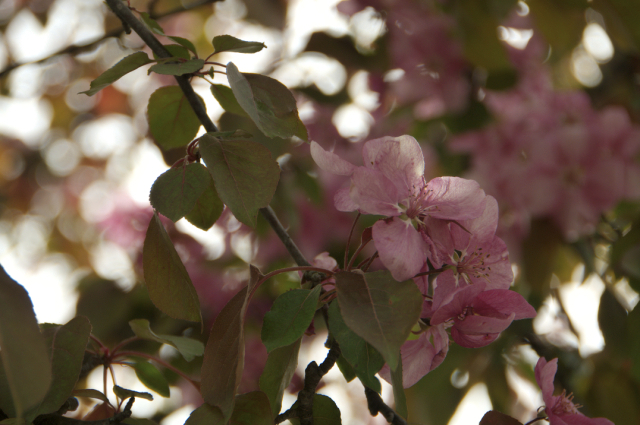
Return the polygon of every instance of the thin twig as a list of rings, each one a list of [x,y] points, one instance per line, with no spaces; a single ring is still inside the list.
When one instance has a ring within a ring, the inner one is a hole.
[[[394,425],[407,425],[407,422],[391,408],[387,405],[384,402],[380,396],[377,392],[365,386],[365,393],[367,400],[368,407],[371,415],[375,416],[380,412],[386,420],[390,423]]]

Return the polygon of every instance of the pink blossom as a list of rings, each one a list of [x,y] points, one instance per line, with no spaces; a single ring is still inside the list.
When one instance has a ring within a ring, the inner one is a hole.
[[[567,395],[565,389],[559,396],[553,396],[554,388],[553,380],[557,371],[557,358],[547,362],[545,358],[541,356],[535,368],[535,378],[542,391],[542,395],[546,406],[545,411],[548,417],[549,425],[615,425],[611,421],[605,418],[588,418],[578,411],[579,405],[573,404],[573,394]]]
[[[452,301],[435,310],[430,320],[431,325],[437,325],[445,323],[447,327],[452,327],[451,334],[454,341],[464,347],[482,347],[492,342],[515,320],[536,317],[536,311],[519,293],[506,289],[499,289],[485,290],[486,286],[483,282],[462,288],[454,294]]]

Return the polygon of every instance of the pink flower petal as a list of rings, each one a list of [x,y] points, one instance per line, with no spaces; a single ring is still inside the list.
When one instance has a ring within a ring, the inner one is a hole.
[[[428,198],[428,203],[438,208],[429,211],[429,215],[434,218],[453,220],[467,220],[479,217],[483,212],[485,208],[485,200],[486,196],[484,192],[476,181],[455,177],[441,177],[432,179],[425,187],[431,192]]]
[[[403,199],[399,194],[395,185],[379,171],[363,167],[359,167],[353,174],[350,195],[354,203],[358,205],[358,209],[367,214],[377,214],[387,216],[399,216],[402,212],[398,204]]]
[[[420,271],[426,260],[427,252],[427,248],[418,231],[413,227],[411,223],[395,217],[391,219],[377,221],[373,227],[373,239],[381,260],[384,265],[391,273],[394,279],[398,281],[403,281],[412,277]]]
[[[334,153],[324,150],[317,142],[312,141],[310,145],[311,156],[319,167],[334,174],[341,175],[350,176],[358,167],[344,160]]]
[[[476,348],[483,347],[493,342],[499,337],[500,333],[491,333],[475,335],[467,334],[460,332],[455,326],[451,331],[451,335],[453,340],[459,345],[466,348]]]
[[[473,304],[475,314],[481,315],[487,315],[491,312],[500,312],[506,316],[512,313],[515,313],[514,321],[522,319],[535,317],[537,314],[536,310],[518,293],[511,290],[496,289],[494,290],[488,290],[480,293],[474,301]]]

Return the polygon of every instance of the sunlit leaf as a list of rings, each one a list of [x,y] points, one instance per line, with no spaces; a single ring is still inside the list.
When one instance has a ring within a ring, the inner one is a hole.
[[[259,380],[259,387],[267,396],[274,416],[280,412],[284,391],[289,385],[297,367],[298,361],[298,356],[301,340],[299,339],[290,345],[278,348],[269,353],[265,366]]]
[[[215,53],[220,53],[226,51],[230,52],[249,53],[255,53],[260,51],[267,46],[262,42],[248,41],[244,41],[229,35],[222,35],[213,37],[212,43]]]
[[[481,420],[479,425],[521,425],[523,424],[514,418],[497,411],[493,411],[493,410],[486,413]]]
[[[230,87],[218,84],[212,84],[210,88],[213,95],[223,109],[228,112],[238,115],[245,116],[249,116],[240,105],[236,99],[231,88]]]
[[[234,95],[238,103],[266,136],[287,138],[296,136],[304,140],[308,138],[306,129],[299,117],[295,99],[289,90],[281,83],[269,77],[258,74],[248,74],[240,73],[238,68],[230,61],[227,65],[227,77]]]
[[[174,318],[198,322],[202,321],[198,296],[189,276],[157,214],[155,211],[147,230],[143,248],[143,267],[145,282],[151,299],[155,306],[169,316]]]
[[[150,97],[147,110],[149,123],[149,130],[151,134],[160,147],[164,149],[170,149],[187,145],[196,136],[201,124],[179,86],[166,86],[158,89]]]
[[[350,272],[340,272],[335,275],[339,306],[345,323],[353,331],[378,350],[392,369],[396,367],[400,358],[400,348],[410,334],[412,328],[419,318],[422,309],[423,297],[413,280],[409,280],[402,282],[396,282],[388,271],[361,274]]]
[[[197,163],[193,163],[188,165],[169,169],[158,177],[151,187],[149,198],[151,205],[160,213],[175,222],[182,218],[193,210],[197,202],[211,182],[211,178],[207,170],[202,164]]]
[[[164,376],[152,363],[141,361],[130,364],[130,365],[135,371],[137,377],[143,385],[159,394],[163,397],[170,397],[170,391],[168,383]]]
[[[151,401],[153,400],[153,396],[149,393],[145,392],[139,392],[132,390],[123,388],[117,385],[113,386],[113,391],[119,398],[124,399],[132,397],[144,399]]]
[[[4,378],[0,375],[0,396],[0,408],[10,417],[21,417],[26,410],[35,406],[43,400],[49,388],[52,378],[52,374],[49,355],[35,317],[32,304],[27,291],[7,274],[0,265],[0,358],[3,364]],[[10,397],[5,396],[8,391]]]
[[[120,78],[128,73],[133,71],[142,66],[153,62],[145,52],[137,52],[125,57],[90,83],[90,89],[79,93],[82,93],[91,96],[116,81]]]
[[[316,309],[321,288],[319,284],[313,290],[303,289],[295,289],[281,294],[275,301],[270,311],[265,314],[261,334],[262,340],[266,347],[268,352],[270,352],[277,348],[292,344],[294,342],[302,336],[312,322]]]
[[[156,334],[151,330],[149,321],[145,319],[136,319],[130,321],[129,324],[135,335],[140,338],[170,345],[177,349],[187,361],[191,361],[195,357],[200,356],[204,354],[204,344],[200,341],[190,338],[171,335]]]
[[[273,425],[273,416],[267,396],[261,390],[252,392],[236,396],[234,409],[228,425]]]
[[[186,220],[195,226],[205,231],[212,227],[221,215],[224,208],[224,205],[217,194],[213,180],[210,174],[207,173],[206,181],[208,182],[208,185],[196,201],[194,206],[189,213],[185,215]]]
[[[315,394],[313,400],[313,425],[341,425],[341,414],[339,409],[335,403],[330,397],[320,394]],[[295,425],[299,425],[300,421],[296,418],[291,418],[290,422]],[[297,406],[297,402],[291,407],[294,408]]]
[[[109,401],[106,395],[100,391],[93,389],[79,389],[72,392],[73,396],[78,397],[85,397],[100,400],[106,403],[110,402]]]
[[[235,140],[222,140],[206,134],[200,138],[199,146],[202,157],[213,179],[217,193],[225,205],[229,207],[236,218],[241,222],[251,227],[255,227],[257,218],[258,210],[268,206],[275,192],[279,179],[280,169],[277,163],[265,147],[255,142]]]

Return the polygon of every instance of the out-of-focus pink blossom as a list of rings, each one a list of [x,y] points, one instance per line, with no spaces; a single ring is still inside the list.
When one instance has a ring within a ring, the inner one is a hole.
[[[578,411],[579,405],[573,404],[573,394],[567,395],[565,390],[558,396],[553,396],[554,388],[553,380],[557,371],[557,358],[547,362],[545,358],[541,357],[538,361],[535,368],[535,378],[542,391],[542,395],[546,406],[545,411],[548,417],[549,425],[615,425],[611,421],[605,418],[589,418]]]

